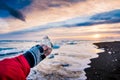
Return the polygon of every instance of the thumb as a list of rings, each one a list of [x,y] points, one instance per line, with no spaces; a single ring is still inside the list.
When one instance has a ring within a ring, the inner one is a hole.
[[[48,48],[49,47],[45,45],[41,45],[44,51],[46,51]]]
[[[44,50],[44,55],[47,56],[53,51],[51,50],[53,49],[49,48],[45,51]]]

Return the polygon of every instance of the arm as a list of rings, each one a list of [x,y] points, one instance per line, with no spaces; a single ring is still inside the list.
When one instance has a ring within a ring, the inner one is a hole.
[[[40,62],[48,55],[50,54],[51,50],[52,49],[44,45],[39,46],[41,45],[37,45],[33,47],[32,48],[22,55],[12,58],[5,59],[1,61],[0,62],[0,80],[25,80],[28,75],[30,71],[30,67],[31,68],[35,66]]]
[[[23,54],[26,59],[28,62],[31,68],[35,66],[40,62],[48,55],[51,53],[52,49],[47,46],[43,45],[37,45],[33,47],[25,53]]]

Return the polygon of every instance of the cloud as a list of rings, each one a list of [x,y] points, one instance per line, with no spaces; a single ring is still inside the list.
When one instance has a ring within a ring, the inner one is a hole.
[[[34,0],[0,0],[0,3],[3,4],[3,3],[12,8],[17,9],[21,9],[25,8],[25,7],[30,5],[33,1]],[[1,4],[1,6],[2,6],[2,5]]]
[[[120,24],[120,23],[115,23],[117,24],[105,24],[97,25],[89,26],[83,27],[85,26],[79,27],[72,27],[68,28],[66,27],[52,28],[41,31],[37,30],[39,31],[29,32],[15,32],[17,33],[13,32],[15,33],[2,34],[0,35],[0,39],[25,39],[29,40],[32,39],[37,40],[41,39],[41,36],[46,35],[50,36],[53,39],[84,39],[88,40],[86,39],[91,40],[93,37],[93,35],[97,34],[101,35],[102,39],[111,38],[116,39],[114,38],[118,38],[120,37],[119,33],[120,35],[120,27],[118,27]]]
[[[115,9],[117,10],[108,11],[110,12],[105,12],[97,14],[91,16],[83,17],[79,17],[66,20],[61,22],[51,23],[50,23],[46,25],[43,25],[47,27],[48,25],[48,29],[50,26],[51,28],[55,26],[58,27],[73,27],[88,26],[100,24],[106,24],[119,23],[120,21],[120,9]]]
[[[112,20],[118,18],[119,20],[120,16],[120,9],[115,9],[117,10],[114,10],[102,13],[97,14],[92,16],[91,19],[94,20]]]
[[[87,0],[62,0],[60,1],[54,0],[51,1],[45,6],[50,7],[59,7],[66,6],[70,6],[70,4],[78,3],[79,2],[83,2]]]
[[[14,35],[21,34],[25,34],[30,32],[31,33],[32,32],[41,31],[52,28],[67,27],[78,27],[89,26],[101,24],[108,24],[119,23],[120,21],[120,10],[118,9],[116,10],[111,11],[107,12],[101,13],[95,15],[84,17],[79,17],[70,19],[63,21],[50,23],[43,25],[34,27],[36,26],[33,27],[35,28],[30,28],[22,30],[16,31],[9,33],[7,34],[16,34]]]
[[[29,5],[27,5],[23,8],[25,9],[20,9],[22,12],[26,17],[26,22],[23,22],[14,18],[13,19],[10,15],[10,17],[6,19],[4,18],[9,24],[9,28],[4,31],[4,33],[12,32],[20,30],[25,30],[23,29],[31,28],[37,26],[38,26],[49,23],[54,22],[64,21],[64,20],[80,16],[89,16],[94,14],[103,12],[112,10],[117,9],[119,9],[120,7],[119,3],[120,1],[118,0],[119,1],[111,0],[78,0],[78,3],[77,0],[33,0],[33,2]],[[15,0],[3,0],[1,1],[11,1],[11,3]],[[2,34],[3,28],[1,31],[0,29],[0,34]],[[16,0],[17,1],[27,1],[25,0]],[[82,24],[77,24],[80,25]]]
[[[100,24],[106,24],[119,23],[120,21],[120,9],[115,9],[117,10],[108,11],[110,12],[105,12],[97,14],[90,16],[90,20],[85,22],[80,23],[82,22],[78,23],[71,25],[64,25],[69,27],[74,26],[88,26]]]
[[[103,24],[112,25],[113,23],[115,24],[120,22],[120,15],[119,17],[120,11],[119,7],[120,9],[119,1],[109,0],[100,0],[102,1],[96,0],[34,0],[31,4],[24,7],[24,10],[21,10],[26,16],[27,23],[23,23],[18,20],[12,20],[4,19],[8,22],[9,26],[5,28],[7,29],[1,28],[0,32],[1,36],[2,39],[2,36],[9,35],[6,37],[9,37],[15,35],[17,39],[17,36],[21,37],[21,35],[25,36],[26,34],[39,33],[43,32],[52,28],[58,28],[62,27],[69,28],[74,28],[80,27],[80,29],[84,27],[84,28],[90,27],[91,29],[91,31],[86,33],[87,34],[92,33],[92,26],[94,26],[98,27],[98,25],[105,25]],[[115,31],[118,32],[112,31],[116,34],[119,33],[119,31]],[[102,31],[104,33],[109,31]],[[109,33],[113,33],[112,32],[111,30]],[[81,31],[81,32],[85,33],[86,32]],[[26,0],[22,0],[20,1],[24,1]],[[113,27],[110,29],[114,29]],[[85,29],[83,30],[87,31]],[[118,27],[120,28],[119,25]],[[5,33],[4,35],[2,34]],[[105,27],[106,29],[106,26]],[[115,27],[116,29],[116,26]],[[94,34],[94,31],[93,32]]]
[[[5,18],[10,16],[11,15],[15,17],[24,21],[25,21],[25,17],[24,16],[18,9],[24,8],[25,7],[31,3],[31,0],[0,0],[0,17]],[[16,11],[16,9],[17,9],[17,10]]]
[[[69,0],[69,2],[81,2],[86,1],[88,0]]]
[[[92,16],[90,19],[95,21],[96,19],[96,22],[101,23],[113,23],[120,22],[120,9],[115,9],[117,10],[114,10],[107,12],[97,14]]]

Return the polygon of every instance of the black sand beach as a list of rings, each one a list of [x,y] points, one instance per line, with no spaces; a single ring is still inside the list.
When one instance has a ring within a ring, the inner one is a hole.
[[[86,69],[85,70],[87,78],[87,80],[120,80],[120,41],[115,41],[113,42],[108,42],[94,43],[94,45],[99,46],[97,47],[101,49],[101,48],[105,50],[105,51],[97,54],[100,55],[96,58],[91,59],[91,63],[88,65],[92,66]]]

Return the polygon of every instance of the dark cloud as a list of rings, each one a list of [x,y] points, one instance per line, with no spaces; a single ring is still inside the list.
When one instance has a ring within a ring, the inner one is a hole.
[[[3,1],[4,3],[12,8],[17,9],[21,9],[25,7],[30,5],[31,4],[33,0],[0,0],[0,2]]]
[[[81,22],[76,24],[68,25],[63,25],[67,27],[80,26],[88,26],[100,24],[106,24],[119,23],[120,21],[120,9],[116,9],[118,10],[114,10],[107,12],[101,13],[91,16],[90,21],[85,22],[81,23]]]
[[[31,0],[0,0],[0,17],[5,18],[10,16],[10,15],[14,16],[14,17],[19,19],[23,21],[25,21],[25,16],[18,10],[25,7],[31,3],[33,1]]]
[[[86,1],[88,0],[67,0],[70,2],[81,2]]]
[[[120,19],[120,9],[116,9],[116,10],[111,11],[97,14],[92,16],[91,19],[92,20],[109,20],[110,22],[110,20],[114,21],[116,19]]]
[[[114,19],[110,20],[100,21],[96,22],[97,20],[96,21],[92,21],[88,22],[80,23],[72,25],[64,25],[68,27],[72,27],[75,26],[75,27],[79,26],[77,27],[82,26],[89,26],[102,24],[106,24],[119,23],[120,21],[120,19]]]
[[[71,6],[73,4],[86,1],[87,0],[33,0],[33,2],[31,6],[30,5],[30,9],[35,9],[42,10],[46,10],[52,7],[53,8],[58,8],[64,6]]]
[[[48,7],[61,7],[61,4],[49,4]]]
[[[25,19],[25,17],[23,17],[27,14],[25,12],[32,11],[32,9],[45,10],[50,8],[53,7],[57,8],[58,7],[64,6],[68,6],[73,3],[82,2],[87,0],[0,0],[0,17],[5,18],[7,18],[11,15],[15,17],[24,21]],[[24,14],[25,15],[22,14],[23,12],[18,11],[20,10],[25,11]],[[29,6],[29,8],[25,9],[25,7],[26,7]]]

